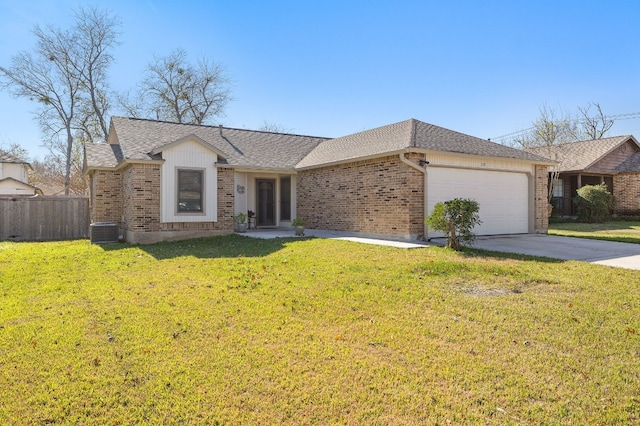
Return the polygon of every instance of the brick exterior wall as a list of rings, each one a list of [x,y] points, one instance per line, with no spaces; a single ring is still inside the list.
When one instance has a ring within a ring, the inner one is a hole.
[[[404,164],[396,155],[298,172],[297,180],[297,215],[305,219],[309,228],[317,228],[360,232],[376,235],[388,235],[404,237],[416,237],[423,234],[424,208],[424,174]],[[408,158],[415,162],[424,156],[412,153]]]
[[[640,215],[640,174],[634,173],[626,173],[613,176],[613,193],[615,201],[614,213],[622,215]]]
[[[397,155],[298,172],[297,207],[297,215],[306,219],[308,228],[317,228],[361,232],[368,234],[374,234],[414,238],[422,235],[424,230],[424,177],[422,173],[403,163]],[[547,166],[540,165],[535,167],[535,173],[533,185],[534,207],[534,233],[546,233],[548,229]],[[416,163],[425,156],[414,153],[406,157]]]
[[[114,222],[122,224],[122,203],[121,186],[122,176],[120,172],[107,170],[95,170],[90,177],[90,218],[92,223],[97,222]]]
[[[548,166],[540,165],[535,165],[534,188],[534,214],[535,218],[534,223],[534,233],[547,233],[549,220],[548,199]]]
[[[125,231],[140,232],[138,231],[151,232],[160,231],[160,165],[156,164],[133,164],[124,169],[122,176],[122,200],[123,220],[122,227]]]
[[[234,171],[230,168],[218,168],[217,206],[218,222],[182,222],[160,223],[160,164],[132,164],[120,171],[100,170],[92,172],[90,179],[91,222],[117,222],[122,232],[135,242],[147,243],[163,240],[229,234],[234,232]]]

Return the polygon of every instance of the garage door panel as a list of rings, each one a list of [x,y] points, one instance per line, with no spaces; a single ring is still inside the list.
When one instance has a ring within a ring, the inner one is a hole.
[[[468,198],[476,200],[479,204],[480,208],[479,214],[482,224],[475,228],[474,232],[478,235],[510,234],[527,233],[529,228],[529,187],[527,175],[523,173],[441,168],[428,168],[428,209],[430,213],[436,203],[450,200],[454,198]],[[439,236],[430,231],[429,237]]]

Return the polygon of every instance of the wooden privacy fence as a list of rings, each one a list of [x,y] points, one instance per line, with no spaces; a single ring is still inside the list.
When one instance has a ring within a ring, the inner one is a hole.
[[[65,240],[88,238],[90,229],[89,200],[87,196],[35,196],[37,197],[0,199],[0,240],[34,241]]]

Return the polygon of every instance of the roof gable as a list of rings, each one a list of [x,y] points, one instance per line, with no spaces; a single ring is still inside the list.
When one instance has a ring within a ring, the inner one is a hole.
[[[628,143],[640,151],[640,145],[636,139],[630,135],[621,136],[569,143],[555,146],[539,147],[528,149],[528,151],[550,158],[559,162],[559,171],[565,172],[572,171],[578,171],[592,169],[611,172],[632,153],[617,161],[611,158],[607,162],[607,157],[612,155],[616,150]]]
[[[155,148],[150,151],[150,155],[155,155],[159,154],[164,151],[175,147],[187,142],[191,141],[195,142],[203,147],[216,153],[219,158],[225,159],[226,155],[221,151],[215,147],[211,145],[198,136],[194,134],[190,134],[177,140]]]
[[[636,151],[633,155],[630,156],[623,162],[616,167],[615,171],[619,173],[640,172],[640,151]]]
[[[228,165],[238,168],[246,168],[268,170],[293,170],[295,164],[320,143],[328,138],[230,128],[219,126],[210,126],[172,123],[152,120],[117,117],[112,117],[109,141],[112,147],[118,147],[119,151],[114,148],[110,150],[104,147],[87,150],[87,170],[100,167],[115,167],[123,162],[149,161],[160,160],[160,153],[165,149],[188,140],[194,140],[212,150],[226,160]]]
[[[38,192],[42,192],[37,187],[28,183],[19,180],[12,177],[8,177],[0,179],[0,184],[2,184],[6,182],[11,182],[16,185],[22,188],[19,189],[24,189],[31,190],[37,193]]]
[[[295,167],[299,169],[311,168],[316,167],[401,152],[410,149],[418,149],[475,155],[490,156],[538,162],[549,163],[547,159],[537,155],[509,147],[413,119],[326,141],[317,147]]]
[[[421,148],[436,151],[474,155],[506,158],[536,162],[549,163],[546,157],[510,147],[487,140],[426,123],[417,121],[416,125],[415,140],[415,146]]]
[[[295,166],[300,169],[354,160],[358,160],[404,150],[411,145],[414,123],[414,119],[405,121],[368,130],[326,141],[320,144]]]

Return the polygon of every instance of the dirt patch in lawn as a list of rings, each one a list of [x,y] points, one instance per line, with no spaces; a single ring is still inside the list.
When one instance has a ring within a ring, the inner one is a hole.
[[[492,297],[509,296],[522,293],[522,291],[517,289],[514,290],[502,288],[496,288],[474,287],[469,287],[462,289],[462,292],[468,295],[478,297]]]

